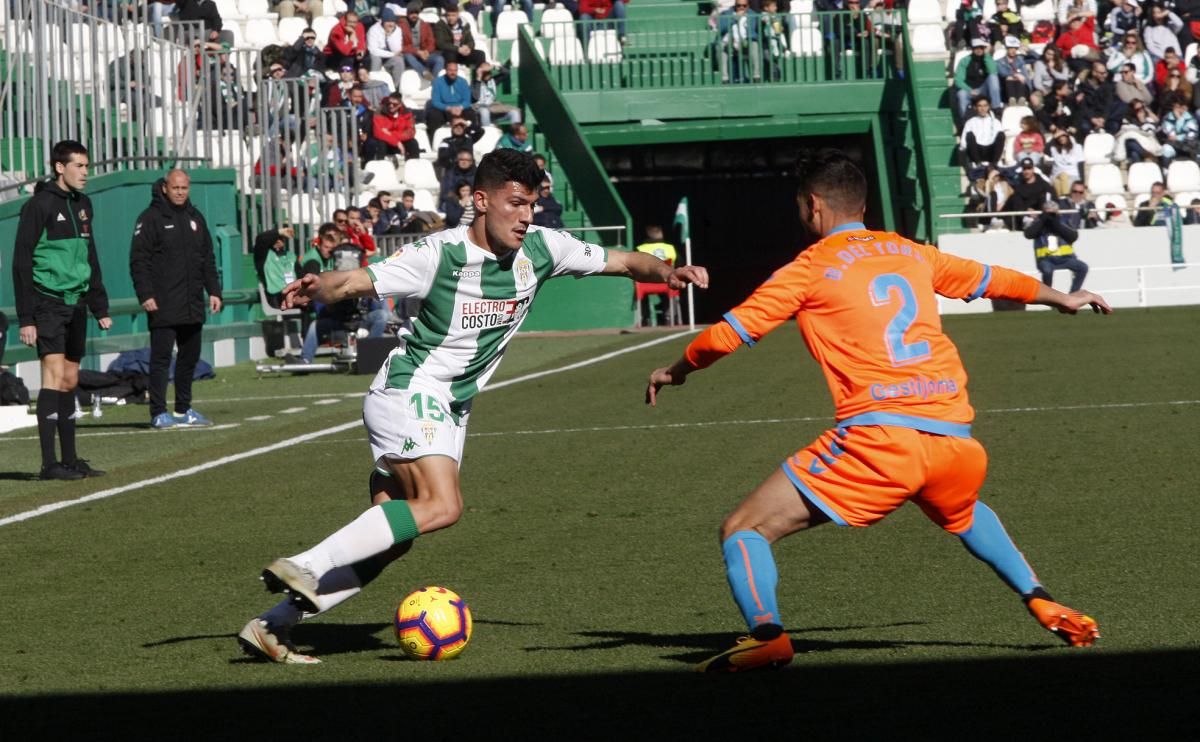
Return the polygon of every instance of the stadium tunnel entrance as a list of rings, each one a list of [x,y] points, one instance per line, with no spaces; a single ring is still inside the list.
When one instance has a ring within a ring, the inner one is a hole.
[[[689,200],[693,262],[708,267],[713,278],[709,290],[696,293],[696,319],[703,324],[718,321],[723,313],[744,299],[758,285],[810,243],[810,238],[801,230],[795,198],[795,165],[800,152],[835,146],[856,160],[867,174],[870,191],[866,224],[877,227],[881,224],[877,169],[869,135],[856,136],[779,138],[754,140],[697,142],[597,148],[598,155],[633,218],[635,244],[643,243],[646,225],[661,224],[666,241],[675,243],[679,251],[679,263],[684,261],[682,240],[672,224],[677,204],[683,196]]]

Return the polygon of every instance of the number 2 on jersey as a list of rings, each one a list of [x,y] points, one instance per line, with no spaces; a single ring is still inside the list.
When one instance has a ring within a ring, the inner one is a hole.
[[[931,355],[929,343],[923,340],[906,344],[904,337],[916,319],[918,304],[910,283],[902,275],[891,273],[877,275],[872,281],[869,288],[870,298],[875,306],[887,306],[893,301],[892,289],[899,294],[899,307],[885,329],[884,338],[893,366],[904,366],[923,360]]]

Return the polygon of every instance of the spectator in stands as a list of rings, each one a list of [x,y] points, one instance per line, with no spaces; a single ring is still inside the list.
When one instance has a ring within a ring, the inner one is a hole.
[[[482,28],[480,17],[484,8],[484,4],[483,0],[467,0],[462,6],[465,11],[471,14],[475,22],[476,28]],[[496,24],[493,22],[492,27],[494,33],[496,28]],[[552,7],[550,3],[547,3],[547,8]],[[529,19],[532,20],[532,15]]]
[[[989,44],[985,39],[977,38],[972,41],[971,53],[959,62],[954,75],[959,117],[965,123],[968,109],[972,106],[971,101],[977,96],[986,95],[993,110],[1000,110],[1003,106],[996,64],[989,51]]]
[[[376,236],[392,234],[401,234],[411,231],[410,227],[412,219],[412,205],[415,198],[415,193],[409,189],[403,192],[406,201],[393,204],[381,198],[380,203],[381,209],[379,217],[376,221],[373,233]]]
[[[273,7],[273,11],[278,13],[280,18],[286,18],[298,16],[303,16],[310,25],[314,18],[324,16],[324,5],[323,0],[280,0]]]
[[[1007,36],[1004,41],[1006,53],[997,63],[997,73],[1003,82],[1004,90],[1004,96],[1008,101],[1009,105],[1026,105],[1030,92],[1029,84],[1032,76],[1029,63],[1021,53],[1021,42],[1016,36]]]
[[[1150,17],[1142,31],[1142,36],[1146,50],[1156,61],[1163,58],[1168,48],[1179,49],[1179,41],[1178,34],[1183,30],[1184,26],[1181,19],[1162,5],[1157,3],[1150,6]]]
[[[176,5],[178,9],[176,16],[177,21],[202,21],[206,40],[207,42],[218,45],[223,44],[231,48],[235,41],[232,31],[224,29],[222,18],[216,5],[212,0],[177,0]]]
[[[1078,239],[1078,230],[1069,226],[1056,201],[1048,201],[1041,208],[1041,213],[1025,227],[1024,236],[1033,241],[1036,264],[1045,285],[1052,286],[1053,273],[1058,270],[1069,270],[1072,274],[1071,292],[1080,290],[1088,272],[1088,265],[1075,256],[1074,244]]]
[[[759,12],[760,19],[762,47],[767,81],[779,81],[783,79],[783,62],[790,52],[790,26],[789,15],[785,12],[780,12],[778,0],[761,0],[759,8],[755,8],[755,0],[751,0],[751,9]]]
[[[1090,73],[1084,81],[1080,83],[1076,96],[1076,100],[1081,110],[1080,133],[1085,135],[1095,131],[1107,131],[1114,134],[1118,131],[1127,107],[1117,95],[1115,85],[1109,78],[1108,67],[1102,62],[1096,61],[1092,63]]]
[[[978,177],[978,170],[999,163],[1003,156],[1005,136],[1001,123],[991,111],[991,106],[985,96],[977,96],[973,104],[975,114],[964,123],[960,139],[960,147],[968,163],[968,178]]]
[[[344,192],[346,187],[348,170],[346,164],[349,159],[348,147],[339,144],[332,133],[326,132],[323,138],[313,136],[308,139],[307,156],[305,161],[306,189],[312,191]]]
[[[992,30],[983,16],[981,3],[974,0],[961,0],[955,12],[955,20],[949,31],[949,45],[951,49],[956,49],[966,44],[971,44],[980,38],[990,46]],[[845,6],[841,0],[815,0],[814,9],[818,11],[842,10]],[[822,26],[822,35],[827,36],[831,30],[823,19]]]
[[[378,21],[375,14],[379,9],[385,5],[384,0],[345,0],[346,8],[346,12],[355,12],[358,16],[361,24],[364,29],[368,29]]]
[[[380,20],[367,31],[366,38],[369,55],[369,66],[371,71],[385,69],[393,79],[393,91],[399,91],[401,78],[405,65],[403,52],[404,46],[404,33],[399,27],[394,11],[390,8],[384,8],[380,16]]]
[[[316,32],[311,28],[305,28],[301,35],[285,52],[283,65],[286,69],[286,78],[299,78],[311,71],[324,74],[326,67],[326,58],[324,52],[316,45],[317,37]]]
[[[1135,101],[1140,101],[1147,104],[1151,104],[1154,98],[1145,81],[1139,76],[1137,68],[1134,63],[1127,62],[1120,67],[1118,76],[1115,82],[1115,88],[1118,98],[1128,106]]]
[[[1067,60],[1067,65],[1077,72],[1087,69],[1090,63],[1102,59],[1099,47],[1095,39],[1095,17],[1073,11],[1068,22],[1054,42]]]
[[[429,80],[436,78],[446,66],[445,58],[437,51],[432,28],[420,18],[421,4],[419,0],[413,0],[407,5],[405,19],[399,23],[403,35],[404,43],[402,48],[405,64]]]
[[[435,167],[439,171],[439,176],[455,166],[455,157],[460,150],[473,150],[474,144],[482,138],[484,132],[478,127],[473,125],[467,120],[460,117],[455,117],[450,124],[451,135],[442,141],[438,149]]]
[[[489,126],[494,122],[498,125],[521,122],[520,110],[514,106],[499,102],[497,84],[491,63],[484,61],[476,68],[474,80],[471,84],[472,109],[476,111],[480,125]],[[507,71],[502,67],[498,67],[500,74],[507,76]]]
[[[361,303],[357,300],[345,300],[334,304],[321,306],[315,319],[308,325],[303,342],[300,358],[288,358],[287,362],[309,364],[314,361],[320,338],[329,336],[333,332],[363,328],[368,329],[368,337],[380,337],[385,332],[390,313],[378,302]],[[318,254],[304,264],[308,272],[321,272],[340,267],[336,255],[349,256],[347,268],[354,268],[361,263],[361,249],[347,241],[345,233],[337,229],[336,225],[325,224],[321,227],[319,242],[315,250]],[[306,258],[315,251],[310,250]]]
[[[1079,130],[1080,111],[1075,102],[1075,94],[1068,82],[1064,81],[1056,81],[1052,93],[1043,106],[1036,114],[1044,131],[1054,134],[1061,128],[1075,133]]]
[[[611,28],[613,24],[598,22],[604,20],[614,20],[619,44],[623,46],[626,42],[626,28],[625,21],[627,13],[624,0],[579,0],[577,19],[581,21],[590,22],[580,24],[581,41],[586,49],[591,31],[603,28]]]
[[[1181,45],[1180,48],[1185,48],[1189,42],[1200,41],[1200,0],[1176,0],[1173,4],[1173,10],[1183,23],[1185,28],[1179,35]]]
[[[1014,137],[1013,146],[1014,161],[1018,162],[1023,158],[1017,153],[1024,153],[1026,157],[1030,152],[1035,153],[1040,157],[1034,158],[1036,163],[1045,150],[1045,140],[1036,117],[1032,116],[1024,116],[1020,121],[1020,132]]]
[[[433,28],[435,47],[447,63],[453,61],[475,68],[486,60],[486,56],[482,50],[477,49],[470,27],[463,21],[459,7],[453,0],[449,0],[444,10],[444,16]]]
[[[1123,152],[1130,163],[1156,159],[1162,152],[1162,146],[1157,137],[1161,121],[1143,100],[1134,100],[1129,105],[1129,110],[1116,137],[1114,151],[1118,156]]]
[[[1019,162],[1020,170],[1019,176],[1012,184],[1013,192],[1003,208],[1008,211],[1039,211],[1047,201],[1052,201],[1054,197],[1052,187],[1037,169],[1032,160],[1026,159]]]
[[[178,8],[175,0],[149,0],[147,7],[148,7],[151,22],[153,26],[155,35],[159,37],[163,36],[163,18],[172,17],[176,15]]]
[[[263,147],[262,153],[254,166],[254,183],[257,188],[283,189],[291,191],[300,191],[302,187],[302,175],[295,163],[289,135],[285,135],[272,140],[273,143]],[[264,169],[264,158],[266,161]]]
[[[1192,225],[1200,224],[1200,199],[1194,197],[1190,202],[1183,216],[1183,224]]]
[[[368,259],[374,256],[377,251],[376,243],[372,232],[369,228],[369,220],[364,218],[363,210],[355,206],[351,206],[346,209],[347,224],[344,230],[351,243],[362,249],[363,253],[364,265]]]
[[[1168,47],[1164,52],[1163,58],[1156,63],[1154,70],[1154,79],[1155,83],[1160,89],[1166,86],[1169,75],[1173,72],[1179,72],[1182,78],[1186,72],[1186,66],[1179,56],[1179,54],[1174,47]]]
[[[533,153],[533,146],[528,137],[528,128],[522,123],[518,123],[510,127],[509,131],[501,137],[497,144],[497,149],[515,149],[522,152],[529,153]]]
[[[1180,97],[1187,101],[1192,100],[1194,91],[1192,84],[1178,71],[1168,73],[1165,84],[1158,89],[1156,106],[1160,114],[1165,115],[1171,108],[1175,99]]]
[[[1006,39],[1011,36],[1017,38],[1019,42],[1028,42],[1028,35],[1019,13],[1010,8],[1009,0],[996,0],[996,11],[988,21],[991,39]]]
[[[1170,100],[1170,109],[1162,118],[1160,128],[1160,137],[1163,142],[1162,153],[1163,166],[1168,166],[1176,157],[1194,159],[1200,147],[1200,125],[1195,117],[1188,109],[1188,100],[1180,95]]]
[[[386,82],[371,77],[368,68],[360,67],[355,72],[357,83],[357,88],[362,91],[366,103],[373,108],[378,108],[384,100],[393,90]],[[399,92],[397,87],[396,92]]]
[[[398,93],[392,93],[385,101],[384,108],[372,116],[372,133],[365,149],[367,160],[381,160],[389,155],[396,156],[403,154],[406,160],[418,158],[420,154],[420,148],[416,138],[415,121],[413,113],[405,106],[402,96]]]
[[[348,11],[330,31],[328,41],[324,49],[327,66],[333,69],[339,69],[344,66],[356,67],[363,63],[367,54],[366,33],[356,12]]]
[[[1060,26],[1065,26],[1069,23],[1071,18],[1078,17],[1085,19],[1090,18],[1095,18],[1097,14],[1097,6],[1095,0],[1061,0],[1058,7],[1057,20]]]
[[[130,121],[137,117],[144,117],[148,122],[152,109],[160,105],[161,100],[148,85],[152,80],[145,52],[135,46],[129,53],[116,59],[108,65],[108,76],[110,87],[110,92],[115,100],[128,106]]]
[[[296,277],[300,278],[311,273],[320,273],[334,268],[333,254],[334,249],[345,241],[345,237],[334,222],[326,222],[319,227],[316,238],[312,242],[306,252],[297,259],[294,270]]]
[[[1142,227],[1147,226],[1165,226],[1172,218],[1172,211],[1175,207],[1175,203],[1162,182],[1157,182],[1152,185],[1149,201],[1138,210],[1134,220],[1134,226]]]
[[[761,79],[762,52],[760,42],[760,21],[758,14],[749,10],[749,0],[736,0],[731,8],[720,13],[717,18],[717,37],[715,41],[721,78],[724,83],[748,83]],[[579,26],[585,45],[588,25]]]
[[[1082,179],[1085,159],[1082,146],[1065,130],[1059,130],[1047,149],[1047,154],[1051,162],[1051,170],[1050,177],[1057,195],[1061,197],[1069,192],[1071,183],[1078,179]]]
[[[1135,0],[1118,0],[1114,7],[1110,10],[1104,22],[1104,28],[1114,42],[1114,48],[1123,48],[1128,40],[1128,36],[1132,35],[1137,38],[1140,46],[1139,26],[1142,9]]]
[[[533,155],[535,164],[536,164],[542,173],[542,180],[551,183],[553,186],[553,177],[547,168],[547,160],[545,156],[539,153]]]
[[[357,85],[356,72],[352,65],[345,65],[340,68],[338,82],[328,86],[325,92],[324,106],[329,107],[340,107],[348,104],[350,93]]]
[[[282,288],[296,277],[294,260],[288,258],[288,243],[295,238],[295,229],[289,225],[285,224],[277,229],[266,230],[256,237],[253,248],[253,256],[257,277],[264,290],[268,304],[272,307],[278,309],[282,298]]]
[[[562,218],[563,207],[553,195],[551,182],[543,180],[540,185],[538,198],[534,205],[533,225],[556,229],[562,229],[564,225]]]
[[[1086,187],[1082,181],[1076,181],[1071,184],[1070,192],[1067,197],[1059,201],[1060,218],[1064,224],[1073,229],[1078,230],[1082,227],[1088,229],[1097,227],[1100,219],[1099,214],[1094,203],[1087,198]]]
[[[213,105],[210,120],[211,128],[218,130],[246,131],[253,120],[251,111],[252,103],[242,87],[239,73],[226,54],[222,53],[215,56],[210,77],[212,88],[210,99]]]
[[[1074,79],[1074,73],[1064,61],[1062,52],[1052,44],[1047,44],[1043,50],[1041,59],[1035,63],[1032,82],[1035,89],[1048,96],[1052,93],[1056,83],[1061,82],[1071,83]]]
[[[471,104],[471,92],[469,83],[458,75],[458,65],[454,62],[445,64],[445,74],[433,81],[432,96],[426,107],[426,123],[430,137],[439,128],[455,117],[461,117],[476,122],[478,117]]]
[[[475,214],[472,193],[472,185],[465,181],[460,181],[456,184],[455,191],[442,200],[439,208],[445,215],[446,227],[451,228],[463,225],[469,225],[474,219]],[[535,214],[533,223],[537,224]]]
[[[442,178],[439,194],[439,201],[453,196],[460,182],[473,184],[476,171],[476,165],[472,149],[467,148],[457,151],[454,166],[446,170]]]
[[[1130,65],[1134,70],[1135,76],[1148,86],[1155,78],[1155,62],[1142,46],[1137,32],[1126,34],[1120,44],[1111,48],[1107,62],[1108,69],[1114,74],[1125,65]]]

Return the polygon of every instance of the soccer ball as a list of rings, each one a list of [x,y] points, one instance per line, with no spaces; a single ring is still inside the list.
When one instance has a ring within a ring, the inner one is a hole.
[[[470,610],[461,597],[446,588],[430,586],[416,590],[403,599],[396,611],[394,618],[394,630],[403,652],[411,659],[436,661],[454,658],[461,654],[469,642],[473,624]]]

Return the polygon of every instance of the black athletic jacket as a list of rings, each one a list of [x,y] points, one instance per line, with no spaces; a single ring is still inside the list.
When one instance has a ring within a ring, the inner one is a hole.
[[[34,325],[34,304],[38,294],[51,297],[72,306],[85,301],[97,319],[107,317],[109,305],[93,238],[93,212],[90,200],[82,193],[61,189],[54,180],[38,183],[33,195],[21,209],[13,253],[13,282],[19,326]]]
[[[210,295],[220,297],[222,292],[217,273],[211,237],[203,215],[188,201],[180,208],[170,203],[163,191],[166,179],[159,179],[152,188],[152,203],[138,218],[132,240],[130,254],[130,271],[139,303],[154,297],[159,310],[149,314],[149,326],[153,328],[177,325],[204,323],[208,313],[205,291]]]

